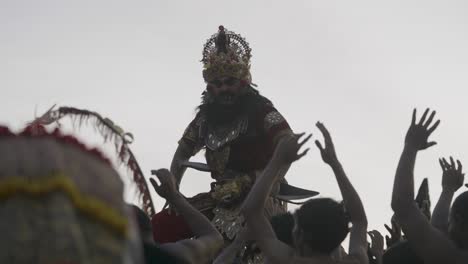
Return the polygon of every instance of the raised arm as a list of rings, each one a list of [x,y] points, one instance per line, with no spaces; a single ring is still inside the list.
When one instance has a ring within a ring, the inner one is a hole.
[[[435,142],[428,142],[428,138],[439,125],[439,120],[432,124],[435,113],[434,111],[427,119],[429,109],[427,109],[422,116],[420,121],[416,124],[416,110],[413,111],[413,118],[405,139],[405,145],[400,159],[395,177],[392,198],[392,207],[399,223],[402,227],[412,248],[413,248],[418,256],[422,258],[425,264],[452,263],[463,263],[463,254],[447,236],[432,226],[413,200],[414,198],[414,184],[413,173],[416,156],[418,151],[426,149],[436,144]]]
[[[325,148],[317,139],[315,142],[320,151],[323,161],[331,167],[334,173],[344,201],[346,209],[350,216],[352,225],[350,236],[349,255],[352,255],[356,257],[363,263],[367,263],[368,259],[367,254],[367,220],[363,205],[358,194],[346,175],[342,166],[337,158],[333,142],[328,131],[322,123],[318,122],[316,125],[323,135],[325,144]]]
[[[288,166],[295,161],[306,155],[308,149],[298,155],[299,149],[310,139],[310,135],[300,143],[298,142],[304,134],[283,137],[279,143],[272,158],[250,191],[242,206],[241,211],[245,218],[250,232],[249,236],[256,241],[258,245],[267,258],[274,263],[287,263],[291,260],[294,250],[287,245],[278,240],[272,228],[270,223],[264,214],[264,209],[265,203],[270,194],[273,185],[281,169]]]
[[[197,239],[192,239],[184,240],[173,243],[162,244],[161,248],[179,257],[189,263],[206,263],[212,260],[223,244],[223,239],[221,235],[205,216],[190,205],[177,189],[175,180],[172,174],[166,169],[161,169],[155,172],[162,185],[158,185],[156,181],[152,178],[150,180],[157,193],[175,207],[180,214],[186,219],[192,231],[195,235]]]
[[[436,144],[436,142],[428,142],[428,138],[440,123],[439,119],[432,127],[429,127],[431,124],[435,115],[435,111],[432,112],[427,121],[426,120],[429,109],[426,109],[420,121],[416,125],[416,110],[413,111],[412,122],[410,127],[406,135],[404,148],[400,158],[395,177],[392,198],[392,206],[398,219],[400,218],[415,206],[414,201],[414,176],[413,174],[417,151],[426,149]]]
[[[438,160],[442,169],[442,191],[438,201],[434,209],[433,214],[431,221],[431,224],[442,232],[446,234],[448,233],[448,222],[450,207],[454,194],[463,184],[464,180],[464,175],[462,172],[462,163],[458,160],[456,161],[457,165],[455,163],[454,159],[450,156],[450,163],[444,158]]]
[[[271,190],[279,173],[286,167],[289,167],[291,163],[301,158],[308,153],[308,148],[300,154],[297,153],[300,148],[310,139],[311,135],[310,135],[301,142],[298,142],[304,134],[291,134],[293,135],[284,136],[278,144],[272,158],[255,183],[244,202],[241,210],[244,215],[262,213],[264,212],[258,209],[263,209],[267,199],[270,195]]]

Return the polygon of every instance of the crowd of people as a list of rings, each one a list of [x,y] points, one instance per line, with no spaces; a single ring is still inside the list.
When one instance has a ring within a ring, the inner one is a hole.
[[[452,158],[439,160],[442,171],[442,192],[430,219],[415,202],[413,173],[417,153],[437,144],[433,141],[429,141],[429,136],[439,126],[439,121],[433,122],[435,112],[430,113],[428,108],[418,121],[415,110],[404,143],[404,147],[396,172],[391,205],[395,215],[385,249],[383,237],[377,230],[367,230],[367,219],[360,197],[353,187],[338,159],[330,133],[321,122],[316,124],[324,138],[324,145],[318,140],[314,141],[324,162],[330,166],[334,173],[343,198],[341,203],[329,198],[311,198],[294,212],[275,216],[271,221],[265,217],[263,209],[279,170],[284,166],[289,166],[307,154],[308,149],[302,152],[298,151],[310,139],[311,134],[304,138],[304,134],[292,134],[283,138],[267,166],[255,183],[244,202],[241,211],[246,221],[244,239],[253,240],[265,256],[264,263],[461,263],[468,263],[468,234],[467,230],[468,218],[468,190],[457,197],[451,206],[454,193],[463,186],[464,178],[461,162]],[[232,263],[223,251],[223,240],[215,228],[209,229],[210,223],[206,221],[206,233],[211,239],[201,237],[191,241],[193,251],[199,251],[200,256],[183,257],[187,263],[203,263],[202,258],[208,263]],[[161,182],[160,186],[151,180],[159,195],[171,201],[180,194],[177,190],[174,177],[165,169],[158,171],[157,176]],[[347,252],[340,246],[349,233],[349,248]],[[177,255],[175,251],[166,251]],[[186,240],[175,243],[186,243]],[[179,251],[184,252],[188,247]],[[216,251],[219,255],[215,259]],[[186,213],[184,208],[181,213]]]
[[[413,172],[418,151],[426,150],[437,143],[428,139],[438,126],[440,121],[434,122],[435,114],[427,109],[419,120],[414,109],[412,120],[404,141],[404,147],[396,170],[391,204],[394,214],[385,245],[383,236],[377,230],[368,230],[366,214],[360,198],[339,161],[330,132],[318,121],[316,125],[325,141],[314,140],[324,162],[330,166],[336,178],[343,200],[339,202],[329,198],[311,198],[293,212],[280,213],[268,219],[264,210],[280,171],[301,159],[310,149],[301,150],[309,142],[311,135],[293,133],[282,136],[267,166],[258,177],[242,203],[240,212],[245,221],[236,239],[229,244],[208,217],[194,207],[178,190],[176,178],[168,169],[159,169],[150,181],[157,194],[168,201],[174,214],[186,219],[193,234],[190,238],[167,243],[156,243],[151,218],[136,205],[126,205],[122,198],[123,186],[108,160],[96,150],[90,150],[70,136],[64,136],[57,132],[36,131],[31,127],[16,135],[3,126],[0,135],[0,195],[2,199],[0,228],[3,235],[4,250],[0,255],[1,263],[111,263],[215,263],[244,263],[238,257],[240,248],[233,246],[240,240],[252,241],[262,256],[261,263],[468,263],[468,190],[459,195],[452,204],[454,193],[464,185],[464,175],[461,162],[451,157],[439,159],[442,172],[442,192],[432,214],[427,215],[427,208],[415,202]],[[341,245],[349,233],[349,247],[347,252]],[[129,236],[131,222],[136,233]],[[107,189],[102,191],[100,183]]]
[[[286,180],[288,169],[308,153],[312,134],[294,133],[285,119],[267,98],[262,97],[251,81],[250,70],[250,48],[242,37],[220,26],[219,31],[208,40],[203,50],[204,78],[207,84],[197,115],[184,132],[169,169],[154,170],[149,182],[159,196],[168,202],[157,214],[149,210],[152,201],[146,200],[139,206],[127,204],[123,199],[123,183],[109,160],[97,149],[90,149],[73,137],[64,135],[58,129],[52,132],[44,128],[44,118],[32,123],[21,133],[13,133],[6,127],[0,127],[0,226],[1,240],[0,263],[253,263],[330,263],[393,264],[400,263],[468,264],[468,191],[463,192],[452,202],[455,192],[464,186],[463,164],[452,157],[439,159],[442,170],[442,192],[432,214],[429,200],[416,200],[413,173],[418,153],[437,144],[429,138],[439,125],[435,112],[427,108],[419,118],[414,110],[395,175],[391,205],[394,213],[386,240],[378,230],[368,230],[368,222],[362,201],[340,162],[330,133],[323,123],[317,121],[316,126],[323,138],[314,141],[323,161],[333,170],[343,201],[323,197],[311,198],[319,193],[289,185]],[[214,180],[207,192],[187,198],[178,190],[187,167],[209,172]],[[190,162],[189,158],[204,148],[207,164]],[[296,211],[287,211],[287,204],[299,199],[306,200]],[[349,234],[349,246],[347,250],[341,245]],[[135,170],[138,166],[133,158],[127,163]],[[141,188],[148,186],[135,174]],[[123,148],[122,157],[131,152]]]

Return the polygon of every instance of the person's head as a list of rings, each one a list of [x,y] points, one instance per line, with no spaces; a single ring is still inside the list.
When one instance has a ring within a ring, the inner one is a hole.
[[[349,218],[345,212],[344,205],[329,198],[317,198],[315,199],[310,199],[295,212],[295,225],[293,231],[293,237],[296,248],[306,246],[311,250],[320,254],[325,254],[330,255],[342,242],[346,237],[349,231],[349,227],[350,223]]]
[[[209,103],[214,113],[222,113],[214,116],[216,118],[222,116],[221,121],[230,121],[240,109],[240,98],[249,91],[251,86],[250,63],[251,51],[249,45],[240,35],[226,29],[220,25],[218,32],[209,38],[205,44],[203,50],[203,57],[202,61],[204,65],[203,77],[207,85],[203,98],[203,103]]]
[[[451,238],[459,247],[463,247],[468,248],[468,191],[466,191],[459,195],[455,200],[451,208],[449,219],[449,225],[448,230]]]
[[[271,225],[278,239],[279,240],[286,244],[291,245],[289,246],[294,246],[292,234],[292,231],[294,227],[294,218],[292,214],[288,212],[285,213],[273,216],[270,220]]]
[[[213,96],[213,101],[219,104],[230,105],[234,104],[237,98],[244,93],[247,86],[247,83],[244,81],[234,77],[224,76],[215,79],[207,83],[207,92]]]
[[[406,241],[399,242],[386,250],[386,251],[383,255],[383,264],[423,264],[422,258],[418,257],[411,247],[408,241],[404,240]]]
[[[140,234],[140,238],[145,242],[152,242],[154,241],[152,235],[152,226],[149,218],[144,211],[137,206],[135,205],[130,205],[131,210],[135,217],[136,223],[138,227]]]
[[[222,83],[216,83],[222,87],[218,88],[212,88],[218,90],[216,95],[210,91],[210,88],[202,95],[202,103],[198,108],[199,111],[204,113],[209,123],[214,124],[221,124],[233,121],[237,118],[249,115],[254,112],[264,99],[256,89],[248,85],[243,87],[242,81],[236,80],[231,80],[231,78],[224,78]]]

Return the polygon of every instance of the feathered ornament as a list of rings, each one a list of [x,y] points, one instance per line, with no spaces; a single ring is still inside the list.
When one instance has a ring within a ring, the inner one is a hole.
[[[60,126],[59,120],[65,117],[71,117],[73,124],[80,126],[85,122],[89,123],[91,120],[93,126],[104,139],[104,142],[112,142],[118,155],[119,161],[126,166],[132,173],[132,179],[136,184],[140,193],[140,197],[142,200],[143,208],[151,218],[155,213],[148,186],[142,171],[133,153],[130,149],[128,145],[132,143],[134,139],[132,134],[124,131],[121,127],[115,124],[111,119],[102,117],[99,113],[84,109],[80,109],[72,107],[60,107],[54,111],[55,105],[53,105],[48,111],[28,124],[29,127],[49,125],[55,123]]]

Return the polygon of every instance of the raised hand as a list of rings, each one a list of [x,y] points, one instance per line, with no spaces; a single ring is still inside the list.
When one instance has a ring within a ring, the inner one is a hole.
[[[429,137],[438,126],[440,124],[440,120],[438,120],[431,126],[433,120],[436,112],[432,111],[428,119],[426,120],[427,116],[429,112],[429,108],[427,108],[423,114],[419,122],[416,124],[416,108],[413,111],[412,121],[405,138],[405,145],[413,148],[417,150],[423,150],[428,148],[436,144],[434,141],[428,142]]]
[[[302,133],[300,134],[295,134],[286,136],[278,145],[276,152],[276,157],[280,162],[285,163],[291,163],[298,160],[307,154],[309,148],[300,153],[298,153],[301,147],[310,139],[312,135],[310,134],[304,139],[300,143],[299,141],[306,133]]]
[[[444,190],[452,192],[456,192],[462,186],[464,182],[464,178],[465,174],[462,171],[462,166],[461,162],[457,159],[456,164],[452,157],[450,157],[450,163],[444,158],[438,159],[443,172],[442,179],[442,186]]]
[[[402,239],[401,228],[392,217],[391,223],[392,227],[391,228],[386,224],[384,225],[387,230],[390,234],[390,236],[386,235],[385,238],[387,246],[387,248],[388,248],[401,241]]]
[[[321,132],[324,138],[325,147],[323,147],[321,143],[317,140],[315,142],[316,146],[319,148],[323,161],[331,166],[337,163],[338,161],[335,150],[335,148],[330,135],[328,131],[322,123],[318,122],[316,124],[317,127]]]
[[[380,232],[376,230],[375,230],[368,232],[368,234],[371,239],[370,253],[378,259],[379,258],[381,258],[384,252],[384,239]]]
[[[159,195],[167,200],[170,200],[179,193],[177,189],[177,186],[176,181],[174,177],[170,171],[166,169],[160,169],[154,172],[154,173],[159,180],[161,184],[159,185],[154,178],[151,178],[150,181],[158,195]]]

